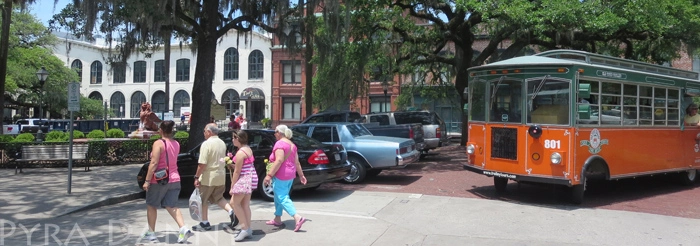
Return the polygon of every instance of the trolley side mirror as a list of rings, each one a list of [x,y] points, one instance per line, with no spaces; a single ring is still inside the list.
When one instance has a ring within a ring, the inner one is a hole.
[[[579,119],[586,120],[590,119],[591,111],[591,109],[590,104],[577,104],[577,110],[579,118]]]
[[[591,89],[591,85],[589,84],[579,84],[578,91],[578,98],[588,98],[590,97]]]
[[[467,87],[465,87],[463,91],[463,95],[462,95],[464,100],[467,101],[469,101],[469,88]]]

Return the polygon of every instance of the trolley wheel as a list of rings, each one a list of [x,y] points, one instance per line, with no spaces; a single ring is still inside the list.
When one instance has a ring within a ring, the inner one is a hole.
[[[496,192],[501,193],[505,192],[508,181],[508,178],[494,177],[494,184],[496,191]]]
[[[690,169],[692,170],[687,170],[689,171],[679,173],[681,182],[684,185],[692,185],[695,181],[696,183],[698,171],[694,169]]]

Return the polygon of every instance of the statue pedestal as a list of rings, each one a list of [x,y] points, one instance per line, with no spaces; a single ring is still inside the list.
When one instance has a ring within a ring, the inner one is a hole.
[[[132,139],[149,139],[152,137],[150,136],[156,135],[159,133],[155,131],[143,130],[138,130],[129,134],[128,137]]]

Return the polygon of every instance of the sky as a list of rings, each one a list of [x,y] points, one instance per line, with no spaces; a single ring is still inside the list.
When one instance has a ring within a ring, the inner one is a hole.
[[[59,13],[67,4],[71,2],[71,0],[59,0],[56,4],[54,9],[54,0],[38,0],[33,4],[28,6],[30,13],[34,14],[44,25],[48,27],[48,22],[54,15]]]

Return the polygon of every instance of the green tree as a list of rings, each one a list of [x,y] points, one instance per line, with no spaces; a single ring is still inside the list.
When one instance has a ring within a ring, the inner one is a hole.
[[[193,50],[197,55],[192,94],[193,98],[192,103],[191,127],[195,129],[203,128],[209,119],[212,88],[211,82],[214,75],[217,41],[231,30],[235,30],[247,40],[249,32],[256,28],[261,28],[266,31],[276,33],[280,30],[284,30],[284,19],[288,16],[289,2],[273,0],[172,1],[108,0],[97,0],[91,1],[75,0],[74,16],[85,17],[84,20],[74,20],[69,28],[76,33],[91,37],[93,31],[105,32],[107,41],[120,41],[114,61],[123,61],[131,54],[142,48],[146,47],[169,35],[162,35],[163,31],[172,30],[177,37],[185,38],[192,43]],[[188,142],[201,142],[203,136],[199,134],[191,134]]]

